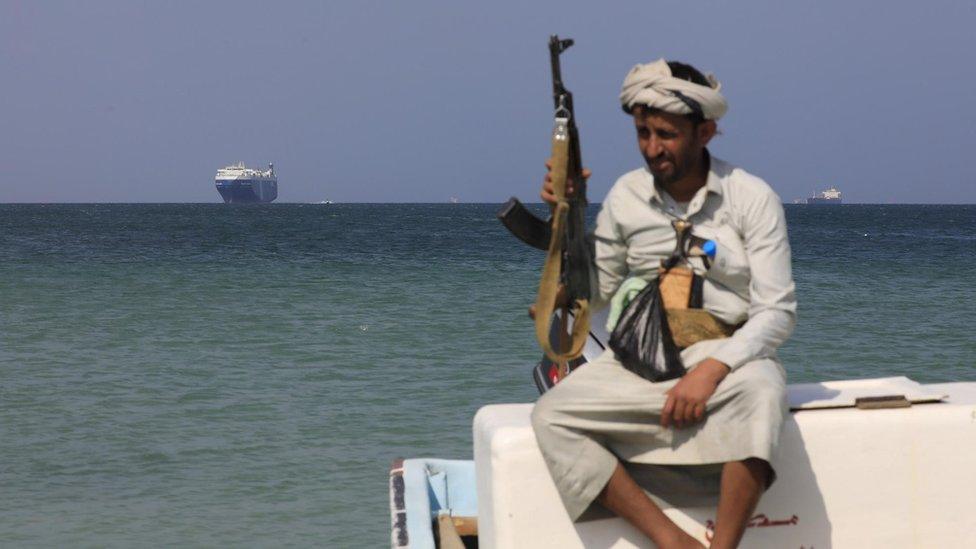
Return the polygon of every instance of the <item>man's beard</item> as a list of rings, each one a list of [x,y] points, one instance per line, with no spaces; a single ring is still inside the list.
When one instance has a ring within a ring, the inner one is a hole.
[[[690,166],[683,165],[678,163],[674,157],[667,157],[663,159],[668,162],[671,166],[670,170],[662,171],[657,170],[653,167],[654,162],[649,159],[645,158],[649,170],[654,177],[655,182],[665,186],[680,180],[689,173]]]
[[[697,141],[694,141],[676,155],[668,153],[660,158],[669,163],[671,167],[669,171],[658,171],[653,168],[654,161],[645,156],[645,161],[656,183],[666,186],[681,180],[694,172],[699,165],[700,160],[705,157],[696,154],[696,148],[700,148]],[[679,162],[679,157],[683,160]]]

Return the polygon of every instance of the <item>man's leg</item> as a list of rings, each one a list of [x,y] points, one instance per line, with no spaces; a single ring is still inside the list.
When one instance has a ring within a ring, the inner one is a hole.
[[[784,376],[778,364],[770,360],[755,361],[743,365],[725,379],[714,396],[708,420],[693,430],[664,431],[658,422],[666,399],[666,392],[674,383],[651,384],[639,378],[620,366],[610,351],[595,360],[582,366],[540,398],[532,412],[532,423],[541,452],[570,518],[575,521],[583,514],[592,501],[597,500],[653,539],[673,532],[674,525],[665,524],[663,533],[656,533],[662,514],[619,464],[617,455],[607,447],[612,444],[626,456],[646,441],[647,447],[687,446],[716,455],[732,451],[741,455],[764,455],[766,438],[773,445],[786,409]],[[740,480],[734,472],[724,475],[723,500],[719,517],[720,540],[733,545],[739,537],[762,488],[766,486],[764,476],[751,503],[735,505],[728,497],[740,498]],[[755,429],[746,432],[736,441],[752,441],[730,450],[725,424],[743,425],[743,417],[752,418]],[[685,444],[691,440],[689,432],[708,442],[706,447]]]
[[[762,459],[750,458],[745,460],[729,462],[723,466],[719,502],[716,520],[715,534],[710,546],[714,549],[736,548],[744,533],[747,524],[766,486],[771,473],[769,464]]]
[[[618,463],[610,479],[598,498],[600,503],[632,524],[651,539],[659,548],[692,548],[699,549],[703,546],[669,519],[661,510],[641,489],[622,465]]]

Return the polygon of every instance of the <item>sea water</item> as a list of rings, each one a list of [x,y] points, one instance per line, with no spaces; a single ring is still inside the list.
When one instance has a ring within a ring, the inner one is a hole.
[[[535,400],[530,369],[539,356],[526,308],[533,300],[544,255],[511,237],[493,216],[499,205],[300,205],[0,205],[0,524],[0,546],[139,546],[143,545],[381,547],[389,544],[388,468],[397,457],[471,458],[471,418],[482,404]],[[976,346],[972,318],[976,294],[976,207],[972,206],[786,206],[799,306],[798,328],[780,354],[792,382],[903,375],[925,383],[976,379]]]

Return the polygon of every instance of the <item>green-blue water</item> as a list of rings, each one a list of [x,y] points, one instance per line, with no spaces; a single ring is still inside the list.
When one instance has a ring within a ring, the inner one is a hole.
[[[139,545],[380,547],[389,544],[387,473],[396,457],[471,457],[470,421],[477,408],[487,403],[529,401],[537,396],[528,371],[538,355],[525,309],[533,298],[543,254],[519,243],[494,220],[495,205],[275,205],[230,207],[223,205],[0,205],[0,509],[0,546],[135,546]],[[793,382],[906,374],[922,382],[976,380],[971,312],[976,296],[976,206],[865,206],[787,207],[800,307],[798,330],[780,353]]]

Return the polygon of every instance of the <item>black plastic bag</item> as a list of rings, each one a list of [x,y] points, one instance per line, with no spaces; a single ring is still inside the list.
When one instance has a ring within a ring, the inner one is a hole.
[[[681,377],[686,371],[681,361],[679,352],[672,338],[657,281],[652,281],[626,306],[610,336],[609,345],[624,367],[645,379],[652,382],[659,382]]]

